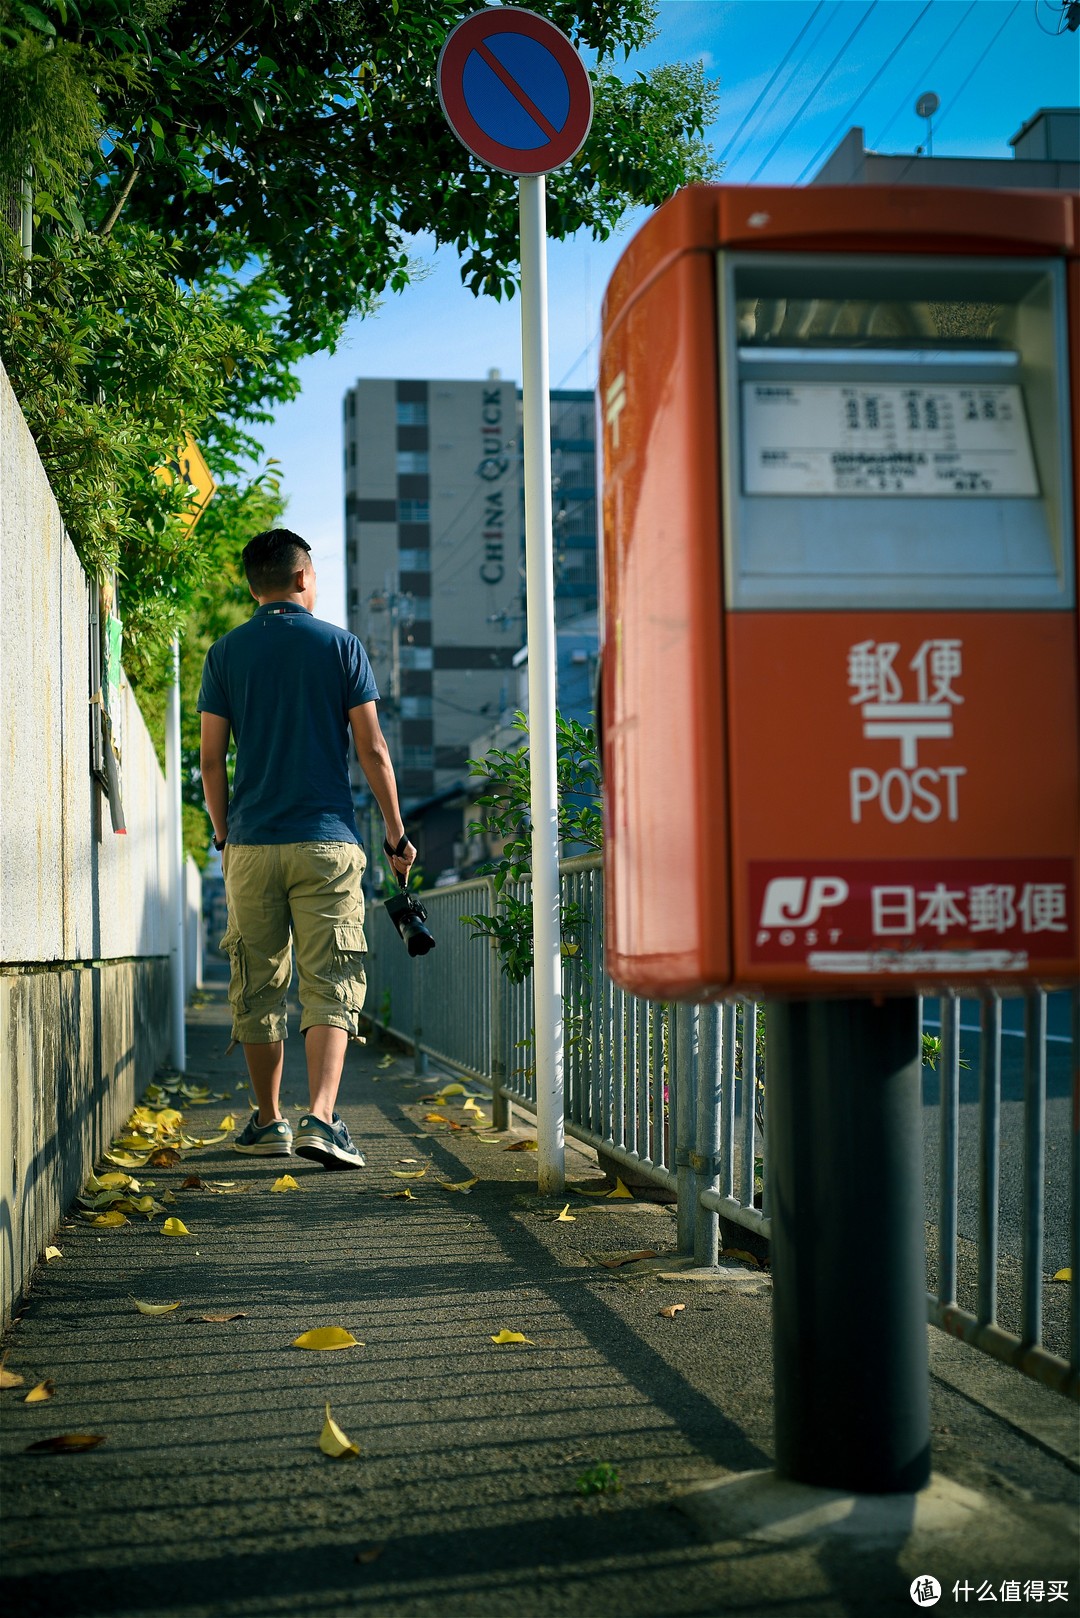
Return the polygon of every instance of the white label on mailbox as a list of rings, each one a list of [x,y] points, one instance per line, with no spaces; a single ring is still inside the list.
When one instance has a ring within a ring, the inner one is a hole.
[[[1039,488],[1025,421],[1021,388],[1016,384],[940,383],[935,384],[778,382],[742,382],[743,472],[745,494],[853,495],[967,497],[1038,496]]]

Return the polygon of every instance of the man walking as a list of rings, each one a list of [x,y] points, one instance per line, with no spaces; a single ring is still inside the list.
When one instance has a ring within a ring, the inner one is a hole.
[[[225,879],[229,921],[222,945],[229,957],[234,1041],[242,1043],[258,1108],[233,1144],[249,1155],[286,1155],[292,1150],[332,1168],[362,1167],[365,1160],[334,1110],[348,1038],[356,1033],[365,993],[362,876],[366,861],[356,834],[348,766],[350,729],[361,767],[384,818],[387,847],[395,873],[406,876],[417,854],[404,832],[392,763],[375,711],[378,693],[364,647],[354,635],[313,617],[317,581],[307,542],[285,528],[258,533],[242,551],[247,582],[258,606],[251,619],[212,644],[206,656],[199,698],[202,784]],[[296,950],[310,1109],[299,1121],[295,1140],[279,1106],[293,942]],[[231,796],[225,767],[231,731],[237,745]]]

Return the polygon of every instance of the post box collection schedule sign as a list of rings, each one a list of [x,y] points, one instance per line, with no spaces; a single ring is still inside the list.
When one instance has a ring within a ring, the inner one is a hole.
[[[967,497],[1037,496],[1040,492],[1018,383],[916,382],[846,383],[754,380],[742,382],[743,476],[746,495],[843,495]]]

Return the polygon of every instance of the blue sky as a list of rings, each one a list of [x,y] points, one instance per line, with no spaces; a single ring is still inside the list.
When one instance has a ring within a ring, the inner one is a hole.
[[[925,137],[925,124],[913,110],[918,93],[932,89],[941,99],[933,131],[934,156],[1012,157],[1008,140],[1040,106],[1075,106],[1080,95],[1080,33],[1052,33],[1062,15],[1059,0],[860,0],[678,0],[662,0],[656,41],[625,65],[629,74],[672,61],[701,60],[720,90],[719,118],[706,134],[718,158],[727,151],[724,179],[733,183],[805,184],[853,123],[864,127],[868,147],[912,154]],[[344,623],[340,397],[356,377],[481,377],[493,366],[520,380],[519,304],[476,298],[462,288],[455,254],[419,237],[413,251],[428,267],[428,277],[386,302],[375,316],[352,324],[336,354],[312,356],[301,365],[302,394],[281,410],[265,437],[266,453],[279,459],[289,503],[286,521],[312,543],[319,579],[319,616]],[[551,384],[590,388],[595,382],[599,312],[606,285],[629,237],[646,215],[641,210],[614,239],[599,245],[584,235],[548,246]],[[755,112],[754,105],[791,46],[791,55]]]

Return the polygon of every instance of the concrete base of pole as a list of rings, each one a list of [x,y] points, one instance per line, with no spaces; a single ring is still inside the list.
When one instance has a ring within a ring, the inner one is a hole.
[[[925,1321],[925,1272],[919,1019],[916,999],[875,1003],[865,1000],[771,1003],[767,1008],[767,1137],[770,1167],[777,1472],[800,1483],[875,1494],[921,1490],[930,1478],[929,1376]]]

